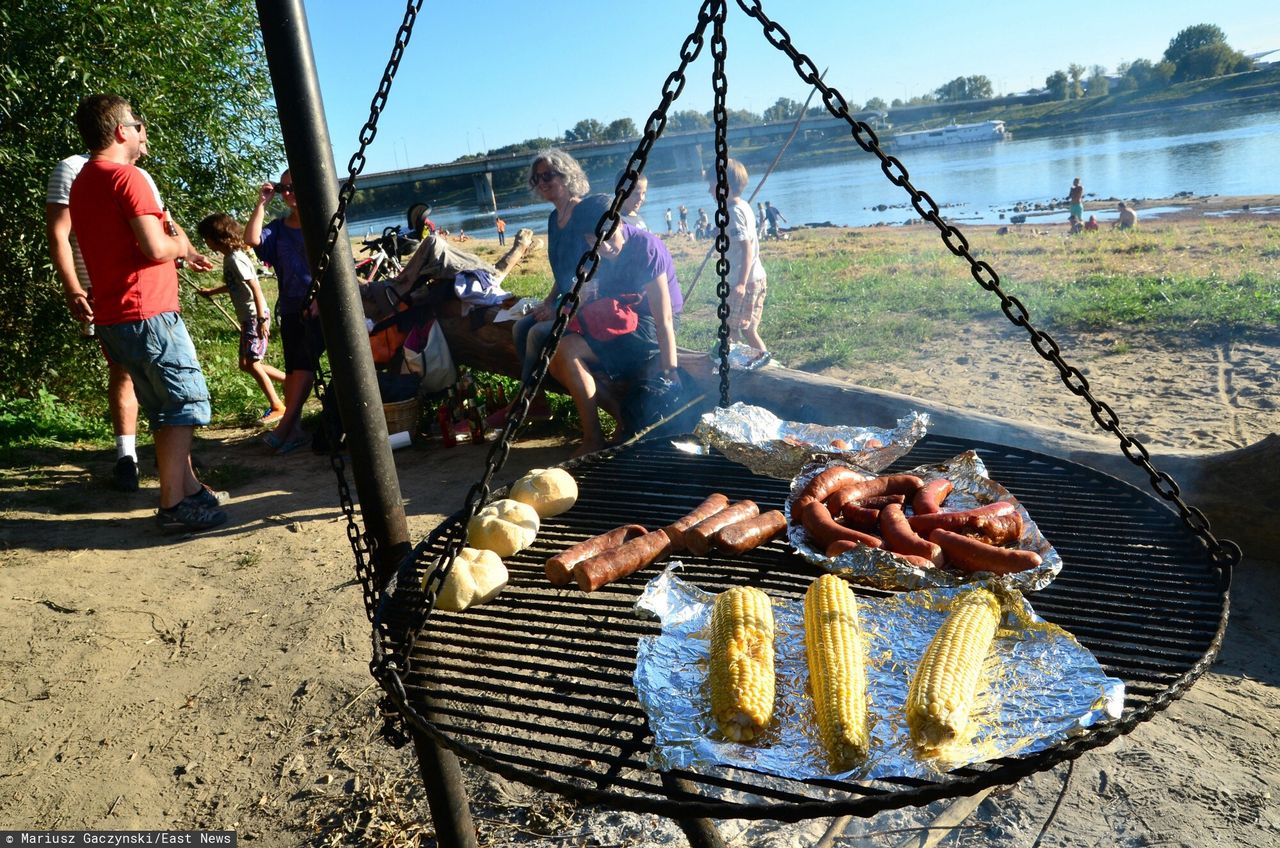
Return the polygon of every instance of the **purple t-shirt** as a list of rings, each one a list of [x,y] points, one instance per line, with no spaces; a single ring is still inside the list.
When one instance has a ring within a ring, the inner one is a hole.
[[[683,298],[672,256],[662,239],[647,231],[638,229],[623,222],[624,245],[617,259],[612,261],[601,261],[599,273],[599,290],[602,295],[612,296],[643,291],[644,287],[665,272],[670,295],[672,316],[680,314],[683,306]]]
[[[253,249],[260,260],[271,265],[276,275],[279,289],[279,303],[282,313],[287,310],[300,308],[311,286],[312,276],[301,228],[293,228],[286,225],[283,218],[276,218],[262,229],[261,243]]]

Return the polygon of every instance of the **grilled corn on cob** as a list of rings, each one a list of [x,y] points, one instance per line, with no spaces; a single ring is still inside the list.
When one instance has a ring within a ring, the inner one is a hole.
[[[735,587],[718,595],[713,606],[711,618],[711,647],[709,672],[710,700],[713,717],[723,736],[734,741],[750,741],[759,735],[769,723],[773,714],[775,695],[774,644],[774,619],[769,597],[761,590],[749,587]]]
[[[865,658],[858,616],[856,597],[846,582],[835,574],[826,574],[814,581],[806,592],[804,602],[805,636],[811,687],[821,739],[834,769],[844,771],[866,756],[868,747]]]
[[[994,639],[1000,616],[1000,603],[992,593],[984,589],[976,589],[955,600],[948,616],[929,644],[911,682],[906,704],[906,719],[912,738],[922,748],[937,748],[957,740],[965,733],[975,699],[984,660]]]

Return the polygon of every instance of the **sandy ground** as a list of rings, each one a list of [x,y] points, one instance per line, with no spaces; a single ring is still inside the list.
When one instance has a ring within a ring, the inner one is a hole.
[[[113,457],[103,451],[39,451],[0,473],[0,826],[79,829],[234,828],[242,839],[264,845],[435,844],[410,750],[391,750],[379,740],[378,693],[368,672],[369,634],[328,462],[306,453],[271,458],[247,430],[204,433],[196,452],[233,493],[228,527],[194,538],[163,537],[154,527],[155,478],[134,495],[119,495],[106,486]],[[1280,566],[1273,551],[1251,550],[1236,574],[1231,622],[1220,660],[1183,700],[1110,747],[986,797],[942,845],[1032,846],[1059,801],[1042,846],[1269,846],[1280,844],[1277,762],[1280,751],[1280,629],[1272,600],[1280,594]],[[1280,429],[1275,380],[1280,338],[1140,339],[1121,352],[1114,337],[1061,338],[1063,350],[1152,450],[1219,452],[1251,444]],[[886,377],[897,391],[973,410],[1090,433],[1087,412],[1031,353],[1015,391],[999,386],[1026,342],[993,325],[988,342],[932,351],[933,374],[907,363]],[[583,809],[466,768],[483,845],[682,845],[681,833],[668,821]],[[461,504],[486,452],[461,447],[404,449],[395,454],[415,539]],[[840,845],[897,845],[945,808],[945,804],[852,822]],[[812,845],[832,822],[822,819],[805,825],[727,822],[721,829],[731,845]],[[519,442],[501,479],[566,458],[572,445],[554,434]]]

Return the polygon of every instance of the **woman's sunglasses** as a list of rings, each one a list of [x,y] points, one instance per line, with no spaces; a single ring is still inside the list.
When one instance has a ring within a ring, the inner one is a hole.
[[[535,186],[540,183],[548,184],[558,178],[563,177],[563,174],[553,171],[546,171],[533,174],[530,178],[530,184]]]

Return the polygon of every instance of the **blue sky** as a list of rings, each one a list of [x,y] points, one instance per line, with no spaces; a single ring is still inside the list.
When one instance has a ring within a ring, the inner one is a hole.
[[[426,0],[370,151],[366,173],[439,162],[538,136],[558,136],[585,117],[607,122],[628,116],[640,127],[659,101],[663,82],[678,63],[678,50],[695,23],[699,0],[643,0],[637,4],[596,0],[437,2]],[[1247,53],[1280,48],[1280,19],[1273,0],[1227,0],[1209,5],[1200,0],[1076,0],[1061,2],[991,0],[971,5],[914,0],[888,4],[840,0],[764,0],[762,9],[783,27],[848,100],[860,103],[875,95],[889,101],[927,92],[960,75],[986,74],[999,94],[1043,85],[1045,76],[1074,62],[1113,70],[1123,60],[1158,59],[1177,31],[1199,22],[1219,25],[1232,46]],[[339,171],[354,150],[406,6],[390,0],[304,0]],[[727,30],[728,106],[761,112],[782,96],[802,102],[809,93],[786,58],[763,38],[759,25],[731,2]],[[712,105],[710,44],[690,69],[688,85],[673,109],[708,110]]]

